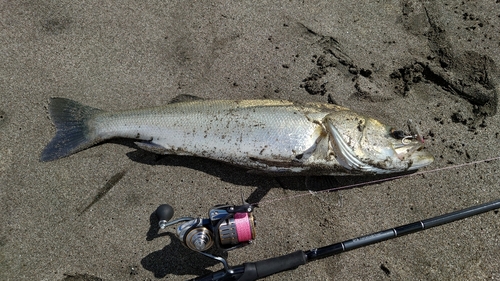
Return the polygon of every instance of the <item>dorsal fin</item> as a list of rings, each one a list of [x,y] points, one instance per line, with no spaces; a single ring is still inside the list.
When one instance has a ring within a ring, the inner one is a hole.
[[[206,99],[197,96],[185,94],[182,94],[175,97],[169,101],[169,104],[194,101],[204,100]]]

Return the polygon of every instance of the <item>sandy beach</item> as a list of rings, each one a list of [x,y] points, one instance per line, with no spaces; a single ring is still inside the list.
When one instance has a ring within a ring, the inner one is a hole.
[[[0,197],[2,225],[0,231],[0,280],[185,280],[221,269],[222,265],[182,246],[171,227],[159,234],[153,212],[160,204],[167,203],[174,207],[176,216],[206,217],[209,209],[216,204],[241,204],[241,197],[260,206],[253,212],[257,220],[257,236],[253,245],[224,254],[231,266],[322,246],[494,200],[500,199],[500,160],[482,161],[500,156],[500,118],[498,113],[500,45],[500,1],[325,1],[45,1],[1,1],[0,6]],[[141,150],[125,140],[114,140],[53,162],[39,162],[40,153],[56,132],[48,112],[49,97],[65,97],[106,111],[163,105],[182,93],[209,99],[276,99],[335,103],[404,130],[408,119],[416,121],[426,137],[426,148],[435,156],[435,162],[421,171],[426,173],[335,192],[319,192],[326,189],[371,181],[375,177],[282,177],[250,173],[241,168],[206,159],[183,156],[161,156]],[[269,277],[264,280],[500,280],[500,212],[496,210],[454,223],[327,258]],[[444,169],[478,160],[476,164]]]

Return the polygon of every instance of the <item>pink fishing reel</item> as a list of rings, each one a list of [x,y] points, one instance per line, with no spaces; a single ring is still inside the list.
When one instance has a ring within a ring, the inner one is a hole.
[[[249,204],[238,206],[222,205],[213,207],[209,211],[209,219],[186,217],[180,218],[170,222],[169,221],[173,216],[174,210],[169,204],[165,204],[158,207],[156,214],[159,220],[159,227],[162,229],[174,224],[181,223],[176,229],[177,235],[186,247],[192,250],[200,252],[204,252],[215,246],[226,251],[245,246],[251,243],[255,238],[255,220],[252,213],[254,207]]]

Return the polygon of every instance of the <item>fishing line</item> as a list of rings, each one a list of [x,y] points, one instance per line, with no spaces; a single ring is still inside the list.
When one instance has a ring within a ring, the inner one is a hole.
[[[497,160],[499,160],[500,156],[496,156],[496,157],[470,162],[449,166],[441,168],[437,168],[432,170],[418,172],[411,174],[397,176],[359,183],[337,187],[318,191],[311,191],[298,194],[290,196],[273,199],[260,201],[256,203],[250,203],[254,206],[265,204],[291,199],[322,193],[344,190],[349,189],[356,187],[365,185],[378,183],[403,178],[414,176],[422,175],[435,172],[454,169]]]

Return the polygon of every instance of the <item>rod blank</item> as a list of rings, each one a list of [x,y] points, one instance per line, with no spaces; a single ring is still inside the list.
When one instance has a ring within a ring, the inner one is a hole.
[[[307,260],[310,261],[327,257],[344,252],[370,245],[394,238],[406,235],[434,227],[442,225],[459,220],[500,208],[500,200],[490,202],[438,216],[389,229],[363,236],[341,242],[320,248],[310,250],[306,252]]]

